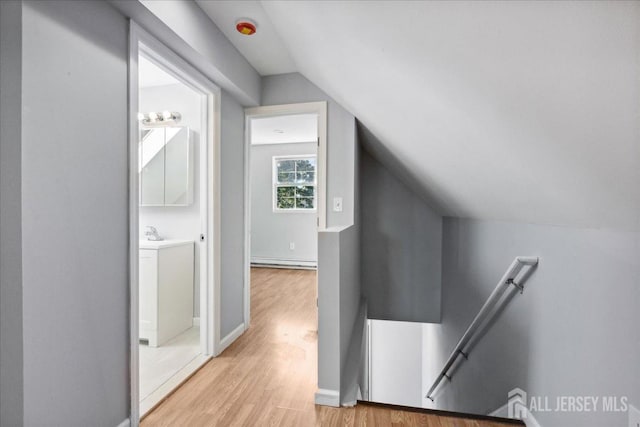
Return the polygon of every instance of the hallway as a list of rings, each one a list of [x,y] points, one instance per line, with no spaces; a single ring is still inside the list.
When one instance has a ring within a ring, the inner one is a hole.
[[[252,272],[251,307],[252,319],[251,328],[222,354],[208,363],[179,389],[145,418],[142,427],[163,426],[261,426],[265,425],[312,426],[390,425],[401,426],[420,425],[438,427],[497,427],[504,424],[396,410],[389,408],[360,404],[354,408],[334,408],[315,406],[314,401],[317,373],[317,310],[315,306],[315,271],[254,268]]]
[[[252,268],[251,309],[251,327],[235,342],[218,357],[212,360],[155,410],[144,419],[142,426],[178,426],[243,425],[264,425],[288,422],[300,426],[316,417],[313,401],[317,374],[317,311],[315,305],[315,271]]]

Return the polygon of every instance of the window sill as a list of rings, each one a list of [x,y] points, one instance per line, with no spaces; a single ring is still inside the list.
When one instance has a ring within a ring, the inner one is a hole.
[[[314,210],[308,209],[273,209],[273,213],[287,213],[308,214],[315,214],[317,213],[317,209],[312,209]]]

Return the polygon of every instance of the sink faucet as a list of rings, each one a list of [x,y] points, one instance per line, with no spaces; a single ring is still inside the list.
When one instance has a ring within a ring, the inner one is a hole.
[[[159,241],[163,240],[163,238],[159,236],[158,232],[156,228],[152,226],[146,226],[145,236],[147,236],[147,240],[152,241]]]

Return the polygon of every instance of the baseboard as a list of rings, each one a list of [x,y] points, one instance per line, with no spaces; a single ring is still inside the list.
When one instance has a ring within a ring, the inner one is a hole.
[[[527,427],[541,427],[531,412],[530,413],[527,407],[525,410],[526,416],[522,420]],[[489,416],[503,418],[508,418],[508,403],[502,406],[496,410],[490,413]]]
[[[340,395],[339,391],[326,389],[319,389],[315,394],[315,404],[319,405],[336,407],[340,407]]]
[[[127,418],[119,424],[118,425],[117,427],[130,427],[131,425],[130,419],[128,418]]]
[[[200,317],[193,317],[193,326],[198,326],[199,328],[200,324]]]
[[[273,266],[288,267],[311,268],[317,268],[317,261],[292,260],[267,258],[252,257],[251,262],[252,266]]]
[[[226,348],[230,345],[245,332],[245,325],[246,324],[242,323],[220,341],[220,346],[218,354],[222,353]]]

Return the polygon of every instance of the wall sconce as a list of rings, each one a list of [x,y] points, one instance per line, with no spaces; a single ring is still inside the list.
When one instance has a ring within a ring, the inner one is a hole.
[[[138,113],[137,117],[142,126],[151,127],[157,127],[168,126],[176,124],[181,121],[181,114],[177,112],[164,111],[160,113],[158,112]]]

